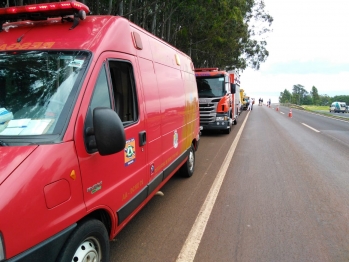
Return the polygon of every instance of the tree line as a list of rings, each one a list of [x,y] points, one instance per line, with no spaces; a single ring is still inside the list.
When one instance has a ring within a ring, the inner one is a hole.
[[[339,95],[331,97],[326,94],[323,95],[319,94],[317,89],[314,85],[309,93],[302,85],[298,84],[293,86],[292,92],[286,89],[282,92],[280,92],[279,101],[281,103],[290,103],[300,105],[316,105],[325,106],[329,105],[333,102],[337,101],[342,102],[346,102],[347,105],[349,105],[349,95]]]
[[[92,14],[116,15],[124,17],[174,46],[191,57],[196,68],[203,67],[217,67],[221,69],[229,69],[243,70],[249,67],[259,70],[260,66],[267,58],[269,53],[266,47],[267,43],[265,37],[270,30],[273,19],[266,10],[264,0],[80,0],[89,7]],[[51,1],[47,0],[0,0],[0,7],[53,2],[58,2],[58,0]]]

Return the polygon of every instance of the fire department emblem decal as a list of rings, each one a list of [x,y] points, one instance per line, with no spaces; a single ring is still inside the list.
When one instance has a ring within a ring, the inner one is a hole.
[[[132,139],[126,141],[126,143],[124,151],[125,166],[129,166],[131,164],[135,162],[136,158],[136,152],[135,143],[135,139],[132,138]]]

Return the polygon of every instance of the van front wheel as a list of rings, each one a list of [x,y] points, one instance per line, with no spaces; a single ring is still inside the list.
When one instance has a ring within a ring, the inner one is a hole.
[[[192,176],[194,172],[195,160],[195,151],[193,145],[190,146],[192,147],[190,147],[187,161],[183,164],[179,170],[180,174],[185,177],[190,177]]]
[[[78,225],[65,244],[59,255],[58,262],[74,261],[85,262],[91,261],[104,262],[109,262],[109,240],[107,232],[103,223],[96,219],[92,219],[84,222]]]

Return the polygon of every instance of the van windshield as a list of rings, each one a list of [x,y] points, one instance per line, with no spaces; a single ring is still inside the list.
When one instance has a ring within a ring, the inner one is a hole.
[[[219,97],[226,96],[224,76],[219,76],[221,77],[207,78],[196,77],[199,98],[204,98]]]
[[[36,135],[59,134],[61,133],[69,115],[79,82],[87,63],[89,53],[80,51],[68,52],[47,51],[5,52],[0,52],[0,136],[31,136]]]

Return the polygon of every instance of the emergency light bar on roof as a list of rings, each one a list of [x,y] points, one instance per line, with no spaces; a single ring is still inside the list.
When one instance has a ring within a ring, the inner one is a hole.
[[[208,72],[219,71],[219,68],[199,68],[195,69],[195,72]]]
[[[73,0],[71,1],[49,3],[35,4],[31,5],[10,7],[4,8],[0,8],[0,18],[1,30],[4,23],[8,21],[13,22],[20,20],[31,20],[35,21],[42,20],[46,20],[47,18],[60,17],[64,18],[64,17],[74,15],[74,23],[71,29],[77,26],[79,19],[83,21],[90,12],[89,8],[85,5],[79,2]]]

